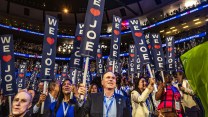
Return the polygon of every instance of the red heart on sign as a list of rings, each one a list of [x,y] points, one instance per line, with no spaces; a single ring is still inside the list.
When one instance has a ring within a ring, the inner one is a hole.
[[[120,33],[118,30],[114,30],[114,34],[117,35],[121,34]]]
[[[112,71],[112,67],[109,67],[108,70],[111,71]]]
[[[130,57],[134,57],[134,54],[130,54]]]
[[[97,57],[100,58],[101,58],[102,55],[101,54],[97,54]]]
[[[173,48],[172,47],[168,47],[168,52],[171,52]]]
[[[54,42],[54,38],[48,37],[47,36],[47,41],[49,45],[52,45]]]
[[[148,45],[148,48],[151,49],[151,45]]]
[[[63,77],[67,76],[65,75],[67,74],[62,74]]]
[[[160,49],[160,45],[155,45],[154,48],[156,49]]]
[[[135,36],[140,37],[142,36],[142,33],[141,32],[137,32],[136,31]]]
[[[90,9],[91,14],[93,14],[93,16],[99,16],[100,14],[100,10],[93,8]]]
[[[79,41],[81,41],[82,37],[80,36],[78,36],[77,39]]]
[[[8,62],[11,60],[12,56],[10,55],[5,55],[3,56],[2,57],[3,61]]]
[[[24,74],[19,74],[20,79],[21,78],[24,77]]]

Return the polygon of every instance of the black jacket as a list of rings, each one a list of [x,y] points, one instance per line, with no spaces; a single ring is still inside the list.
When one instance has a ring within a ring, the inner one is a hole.
[[[103,108],[104,94],[102,91],[101,93],[89,94],[86,101],[82,107],[80,109],[79,113],[79,117],[85,117],[88,113],[89,117],[103,117]],[[131,117],[130,107],[129,103],[126,98],[118,94],[115,94],[117,111],[117,117]]]

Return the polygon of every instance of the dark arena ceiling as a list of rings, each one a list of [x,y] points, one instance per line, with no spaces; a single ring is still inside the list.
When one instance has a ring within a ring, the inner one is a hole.
[[[54,11],[58,12],[64,10],[62,9],[66,7],[69,8],[69,12],[72,13],[85,13],[87,8],[88,0],[9,0],[12,2],[17,3],[23,5],[24,5],[35,8],[42,9],[49,11]],[[128,5],[134,3],[140,3],[138,2],[142,0],[106,0],[105,5],[105,10],[109,10],[123,6],[126,7],[128,7],[128,9],[132,9],[127,6]]]

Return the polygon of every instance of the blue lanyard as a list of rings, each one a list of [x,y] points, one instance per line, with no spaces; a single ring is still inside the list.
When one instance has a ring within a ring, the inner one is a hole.
[[[104,95],[104,103],[106,110],[106,117],[108,117],[108,113],[113,103],[114,99],[114,95],[113,95],[110,103],[108,107],[106,100],[106,97]]]

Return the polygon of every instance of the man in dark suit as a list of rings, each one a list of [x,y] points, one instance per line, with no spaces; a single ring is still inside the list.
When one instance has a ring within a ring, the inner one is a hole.
[[[41,93],[38,101],[34,106],[33,109],[33,117],[49,117],[50,115],[50,107],[51,103],[55,102],[57,98],[59,92],[60,86],[58,82],[52,81],[49,83],[48,92],[49,92],[48,95]],[[41,107],[43,101],[44,103],[44,112],[41,116]]]
[[[108,72],[106,73],[105,73],[101,82],[103,87],[103,92],[99,93],[91,94],[89,94],[86,101],[81,108],[79,112],[80,116],[79,114],[80,117],[85,117],[88,113],[89,117],[131,117],[130,107],[129,103],[126,98],[120,95],[115,93],[116,83],[116,77],[113,72]]]

